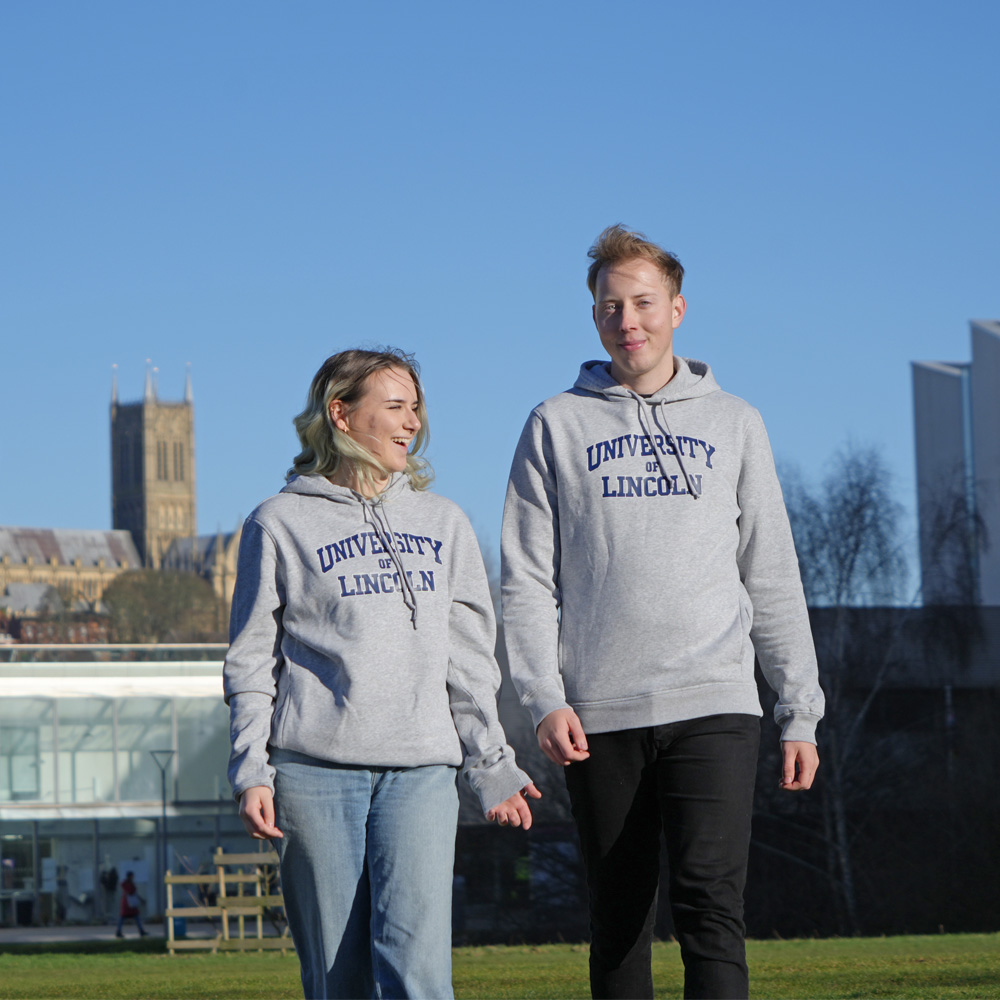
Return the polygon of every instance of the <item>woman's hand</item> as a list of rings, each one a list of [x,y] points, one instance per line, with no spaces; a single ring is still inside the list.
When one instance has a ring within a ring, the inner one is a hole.
[[[252,838],[261,840],[283,837],[283,833],[274,825],[275,813],[272,791],[266,786],[254,786],[241,793],[239,815],[247,832]]]
[[[532,823],[531,813],[526,797],[539,798],[543,795],[536,787],[533,782],[529,782],[522,790],[516,793],[486,813],[486,818],[491,822],[495,820],[502,826],[507,825],[529,829]]]

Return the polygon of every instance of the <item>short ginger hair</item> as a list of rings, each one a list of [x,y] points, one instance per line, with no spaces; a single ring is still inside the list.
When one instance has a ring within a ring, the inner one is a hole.
[[[684,268],[677,256],[647,239],[643,233],[628,230],[623,224],[615,224],[604,229],[587,252],[592,261],[587,274],[588,287],[596,302],[596,290],[598,275],[602,268],[638,258],[651,261],[660,271],[673,296],[680,295],[684,272]]]

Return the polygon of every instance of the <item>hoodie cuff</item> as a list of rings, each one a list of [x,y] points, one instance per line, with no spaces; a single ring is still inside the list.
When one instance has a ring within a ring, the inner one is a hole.
[[[274,795],[274,786],[273,781],[270,777],[262,776],[258,779],[246,779],[233,786],[233,796],[237,803],[239,803],[242,793],[248,789],[254,787],[267,787]]]
[[[518,792],[532,781],[530,777],[516,766],[512,759],[505,756],[490,767],[470,769],[465,772],[471,786],[478,796],[484,815],[491,809],[497,806]]]
[[[787,716],[781,723],[782,728],[781,741],[817,743],[816,736],[816,729],[821,717],[803,714]]]
[[[536,689],[522,699],[522,705],[530,714],[535,732],[546,716],[557,710],[572,708],[566,701],[564,692],[554,686]]]

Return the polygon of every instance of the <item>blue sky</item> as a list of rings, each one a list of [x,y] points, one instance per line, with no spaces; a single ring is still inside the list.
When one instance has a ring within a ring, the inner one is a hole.
[[[5,196],[0,267],[0,418],[4,425],[0,524],[104,528],[110,526],[108,407],[112,363],[125,401],[140,398],[147,357],[158,367],[161,398],[180,398],[189,361],[195,391],[200,530],[228,529],[279,486],[296,448],[291,421],[321,360],[342,347],[391,343],[416,353],[425,373],[438,490],[462,504],[487,543],[496,544],[509,459],[529,408],[572,383],[581,361],[601,356],[584,281],[587,248],[602,227],[621,220],[677,252],[687,268],[688,314],[674,342],[678,353],[709,361],[723,387],[754,402],[766,417],[776,457],[818,477],[832,452],[849,440],[883,447],[906,508],[914,507],[910,360],[968,358],[968,318],[1000,316],[1000,115],[996,55],[1000,9],[995,3],[561,3],[130,2],[41,0],[0,6],[0,181]]]

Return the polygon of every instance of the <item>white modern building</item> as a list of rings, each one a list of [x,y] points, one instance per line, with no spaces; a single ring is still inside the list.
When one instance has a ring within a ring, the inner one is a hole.
[[[968,362],[913,361],[913,380],[918,506],[923,604],[963,604],[1000,605],[1000,322],[993,320],[972,320],[971,326],[972,358]]]
[[[113,884],[131,870],[150,915],[162,911],[163,862],[174,872],[204,870],[216,845],[238,851],[248,844],[225,777],[228,755],[228,711],[222,699],[222,662],[226,645],[162,645],[148,646],[72,645],[0,645],[0,923],[116,920],[120,898]]]

